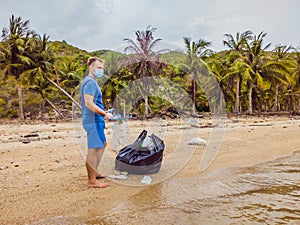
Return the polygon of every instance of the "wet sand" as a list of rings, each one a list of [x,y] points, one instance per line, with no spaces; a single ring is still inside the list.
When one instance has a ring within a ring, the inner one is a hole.
[[[74,135],[74,126],[73,122],[55,123],[40,123],[22,124],[13,123],[0,125],[0,220],[0,224],[109,224],[105,218],[117,210],[119,206],[131,201],[132,197],[144,191],[149,195],[154,194],[157,189],[155,185],[136,187],[128,185],[124,185],[112,180],[107,180],[111,185],[106,189],[88,189],[86,185],[87,181],[84,158]],[[205,171],[199,172],[199,163],[205,152],[206,146],[197,147],[190,145],[185,146],[187,152],[193,152],[192,157],[184,167],[170,179],[205,177],[221,169],[252,166],[289,155],[300,149],[299,144],[299,138],[300,122],[299,118],[273,116],[275,117],[244,117],[228,118],[221,147],[217,156]],[[192,134],[196,132],[198,137],[209,141],[213,128],[211,120],[204,118],[197,121],[196,125],[188,123],[182,124],[178,120],[162,121],[129,121],[130,132],[135,136],[142,130],[146,129],[149,123],[156,123],[170,132],[163,137],[166,146],[164,160],[172,155],[174,140],[182,135],[183,130]],[[108,160],[100,165],[99,172],[113,169],[113,165],[107,165]],[[113,131],[109,123],[106,131],[108,140],[112,139]],[[108,154],[114,155],[116,153],[110,151],[110,144],[107,150]],[[128,217],[139,217],[140,211]],[[160,173],[164,173],[165,169],[163,164]],[[196,136],[188,136],[186,140]],[[172,167],[172,162],[167,165]],[[103,161],[108,158],[104,157]]]

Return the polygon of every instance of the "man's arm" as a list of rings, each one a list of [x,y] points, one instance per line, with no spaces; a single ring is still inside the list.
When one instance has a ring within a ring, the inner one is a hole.
[[[85,105],[88,109],[97,114],[99,114],[103,116],[107,119],[111,119],[113,116],[109,113],[107,113],[98,107],[93,101],[94,96],[88,94],[84,94],[84,97]]]

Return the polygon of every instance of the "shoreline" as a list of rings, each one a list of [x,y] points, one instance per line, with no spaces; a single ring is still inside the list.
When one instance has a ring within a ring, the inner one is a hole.
[[[300,112],[299,114],[286,111],[278,111],[274,112],[265,112],[253,113],[252,115],[245,113],[225,113],[225,117],[231,119],[235,119],[233,118],[240,119],[259,119],[264,118],[262,119],[283,118],[289,118],[300,119]],[[38,120],[40,119],[33,119],[29,118],[24,120],[21,120],[17,118],[9,119],[0,119],[0,125],[21,123],[24,124],[52,123],[68,123],[73,121],[73,118],[70,117],[66,118],[60,118],[55,119],[53,118]],[[141,121],[154,120],[161,119],[170,121],[175,120],[179,120],[183,118],[207,119],[209,119],[213,115],[209,112],[198,112],[200,113],[196,116],[188,115],[183,114],[182,118],[175,118],[167,117],[169,116],[163,117],[155,116],[147,118],[147,117],[141,118],[143,117],[133,117],[132,120],[135,121]]]

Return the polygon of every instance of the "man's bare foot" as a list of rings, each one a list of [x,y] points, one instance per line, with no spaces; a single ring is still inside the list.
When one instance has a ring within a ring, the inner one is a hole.
[[[88,188],[105,188],[109,186],[109,183],[102,183],[97,180],[93,181],[95,182],[90,182],[89,180],[88,184]]]

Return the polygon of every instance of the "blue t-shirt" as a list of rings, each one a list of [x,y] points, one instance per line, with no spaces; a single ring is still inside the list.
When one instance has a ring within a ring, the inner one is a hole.
[[[85,106],[84,95],[85,94],[91,95],[94,96],[93,101],[100,109],[104,110],[104,105],[102,101],[102,93],[100,88],[96,80],[89,76],[86,76],[82,82],[80,92],[80,97],[82,108],[82,122],[85,123],[93,123],[96,121],[103,121],[104,123],[104,118],[102,115],[95,113],[90,110]]]

